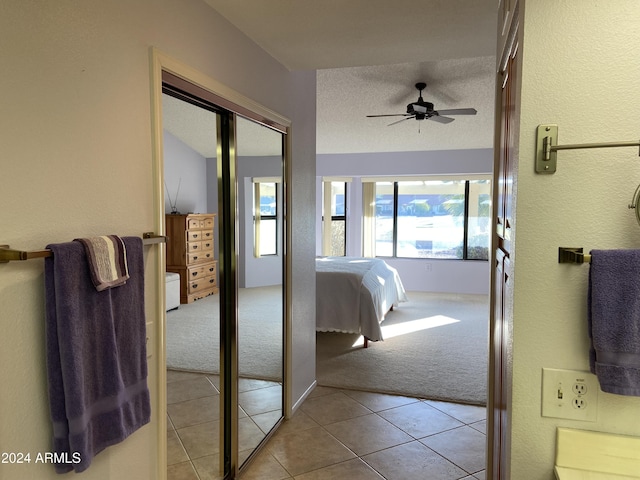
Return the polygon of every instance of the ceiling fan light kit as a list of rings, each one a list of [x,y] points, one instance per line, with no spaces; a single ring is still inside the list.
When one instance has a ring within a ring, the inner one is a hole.
[[[422,92],[426,87],[426,83],[420,82],[415,84],[415,88],[419,91],[418,101],[407,104],[406,113],[400,114],[366,115],[370,118],[375,117],[384,117],[401,116],[405,118],[392,123],[387,126],[395,125],[406,120],[414,119],[419,121],[424,120],[433,120],[439,123],[447,124],[453,122],[455,119],[448,116],[453,115],[474,115],[478,112],[473,108],[450,109],[435,111],[433,103],[424,101],[422,96]]]

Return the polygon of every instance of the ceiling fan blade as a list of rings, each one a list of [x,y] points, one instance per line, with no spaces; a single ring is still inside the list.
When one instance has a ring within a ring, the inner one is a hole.
[[[476,109],[472,108],[462,108],[458,109],[453,109],[439,110],[436,112],[440,115],[473,115],[477,114],[477,113]]]
[[[391,114],[373,115],[366,115],[367,118],[382,117],[401,116],[407,116],[411,114]]]
[[[438,114],[435,114],[427,118],[430,120],[433,120],[439,123],[445,124],[453,122],[454,120],[455,119],[443,116],[442,116]]]
[[[387,125],[387,126],[391,126],[402,122],[408,120],[412,119],[416,116],[412,115],[405,118],[392,123]]]

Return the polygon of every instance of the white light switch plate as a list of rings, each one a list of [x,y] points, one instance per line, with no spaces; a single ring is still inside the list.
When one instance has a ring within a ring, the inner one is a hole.
[[[597,421],[597,411],[599,384],[596,376],[588,372],[543,368],[542,373],[542,416],[593,422]]]

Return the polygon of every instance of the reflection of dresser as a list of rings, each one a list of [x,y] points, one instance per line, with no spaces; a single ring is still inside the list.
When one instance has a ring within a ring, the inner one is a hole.
[[[214,228],[215,214],[166,214],[166,234],[168,238],[166,254],[167,271],[180,274],[180,303],[188,303],[218,292],[217,281],[217,263],[214,259]]]

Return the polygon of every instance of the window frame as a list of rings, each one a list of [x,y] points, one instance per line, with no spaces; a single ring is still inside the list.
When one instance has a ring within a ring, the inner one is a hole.
[[[371,177],[362,179],[362,183],[373,183],[373,187],[368,195],[373,198],[362,197],[364,203],[370,202],[374,204],[373,222],[365,222],[369,229],[373,229],[373,233],[363,231],[365,239],[368,234],[372,235],[372,243],[369,254],[365,251],[365,256],[372,256],[383,258],[389,258],[425,260],[440,260],[485,261],[490,260],[491,230],[487,231],[489,243],[486,258],[480,258],[470,255],[469,246],[470,229],[471,225],[469,216],[471,199],[470,198],[471,191],[470,186],[472,181],[483,181],[488,183],[489,190],[489,201],[491,197],[492,179],[490,175],[463,175],[459,176],[446,176],[436,177],[432,176],[390,177]],[[399,215],[399,207],[400,183],[407,181],[449,181],[464,182],[464,195],[462,239],[462,257],[449,257],[441,258],[436,256],[416,257],[398,255],[399,231],[398,219]],[[375,231],[375,227],[377,215],[375,207],[377,193],[377,185],[384,182],[392,184],[393,195],[392,241],[391,255],[380,255],[377,251],[377,237]]]
[[[279,256],[279,230],[277,227],[279,221],[280,209],[280,190],[279,185],[282,181],[281,178],[269,177],[255,177],[251,180],[254,186],[253,193],[253,198],[254,202],[253,209],[253,225],[254,229],[253,242],[254,258]],[[275,214],[271,215],[263,215],[261,207],[261,184],[274,184],[274,192]],[[273,253],[265,253],[261,252],[262,232],[261,223],[264,221],[271,221],[275,222],[274,237],[273,241],[274,249]]]

